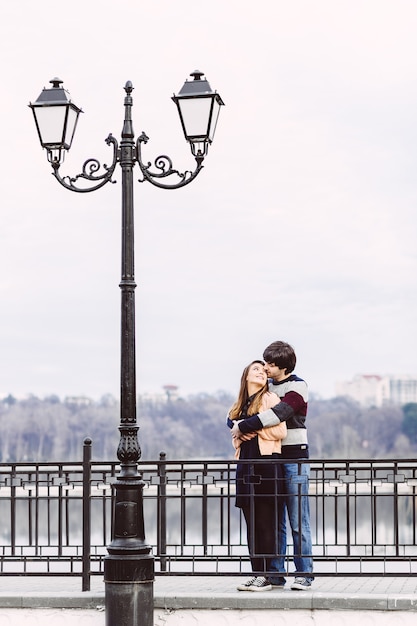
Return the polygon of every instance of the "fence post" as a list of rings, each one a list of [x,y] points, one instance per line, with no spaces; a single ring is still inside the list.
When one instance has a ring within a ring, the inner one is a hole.
[[[167,543],[166,532],[167,528],[166,519],[166,466],[165,462],[166,458],[166,453],[162,451],[160,452],[159,479],[157,503],[157,525],[158,531],[157,540],[158,544],[157,549],[160,559],[160,571],[165,573],[167,561],[166,555]]]
[[[14,555],[16,554],[16,481],[16,465],[12,463],[10,482],[10,492],[11,496],[10,501],[10,512],[11,546],[11,554]]]
[[[206,557],[208,553],[208,496],[207,473],[207,465],[204,463],[202,475],[202,534],[203,553]]]
[[[91,566],[90,562],[91,554],[91,476],[92,440],[88,437],[84,439],[83,452],[83,495],[82,499],[83,527],[82,532],[83,536],[82,541],[82,591],[90,591],[90,584]]]

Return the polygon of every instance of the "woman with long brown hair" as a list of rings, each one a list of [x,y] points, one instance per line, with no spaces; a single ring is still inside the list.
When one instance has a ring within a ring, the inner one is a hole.
[[[242,510],[247,525],[247,539],[253,575],[249,580],[236,588],[241,591],[266,591],[272,589],[268,577],[271,561],[277,552],[277,540],[280,516],[283,508],[280,498],[280,489],[281,469],[278,461],[281,451],[281,441],[286,435],[285,422],[251,434],[237,437],[232,434],[236,458],[244,462],[238,462],[236,470],[236,506]],[[228,425],[231,429],[235,422],[275,406],[279,401],[277,395],[268,391],[268,384],[264,361],[256,360],[246,366],[242,374],[238,398],[231,408],[228,417]],[[270,462],[248,463],[249,460],[270,460]]]

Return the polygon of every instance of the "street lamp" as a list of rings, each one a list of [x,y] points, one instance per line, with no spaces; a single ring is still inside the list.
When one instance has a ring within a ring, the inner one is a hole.
[[[133,87],[131,81],[126,82],[124,103],[125,113],[120,145],[110,133],[105,142],[113,147],[112,165],[102,165],[95,159],[89,159],[83,164],[81,173],[74,177],[60,175],[60,167],[71,146],[81,109],[73,103],[58,77],[51,80],[52,88],[44,88],[37,100],[29,105],[32,110],[41,144],[47,151],[47,157],[52,166],[54,176],[63,187],[76,192],[92,192],[112,181],[117,162],[121,165],[122,173],[121,311],[121,339],[120,438],[117,453],[120,464],[120,471],[114,484],[115,494],[112,538],[104,564],[107,626],[153,626],[153,598],[154,560],[145,538],[143,507],[143,480],[138,471],[138,461],[141,455],[136,417],[135,305],[133,168],[137,164],[141,172],[140,182],[147,181],[160,188],[177,189],[189,184],[200,172],[214,135],[220,108],[224,104],[219,94],[213,91],[201,72],[195,71],[173,99],[177,105],[183,130],[196,162],[194,171],[180,172],[174,169],[170,158],[164,154],[156,158],[153,165],[142,160],[142,144],[146,144],[149,138],[143,132],[135,142],[131,113]]]

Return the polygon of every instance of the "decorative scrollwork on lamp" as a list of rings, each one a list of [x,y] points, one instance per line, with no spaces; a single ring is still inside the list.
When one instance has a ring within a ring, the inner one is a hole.
[[[136,147],[137,155],[137,161],[143,176],[137,181],[142,182],[148,181],[158,187],[168,189],[176,189],[184,186],[190,183],[199,173],[203,167],[202,163],[204,157],[200,157],[196,158],[197,166],[194,172],[187,170],[182,173],[173,168],[173,164],[171,158],[166,155],[161,155],[156,158],[153,165],[158,171],[153,171],[150,169],[152,166],[151,161],[145,164],[142,160],[141,147],[142,143],[146,144],[149,139],[146,134],[142,132],[137,141]],[[179,182],[170,184],[162,183],[157,179],[163,179],[175,175],[180,178]]]
[[[83,164],[81,173],[73,177],[67,176],[61,176],[59,170],[61,163],[58,161],[51,162],[53,169],[53,174],[60,184],[69,190],[81,193],[93,191],[102,187],[109,182],[114,184],[118,181],[112,179],[113,174],[118,161],[118,142],[110,133],[106,140],[107,145],[113,145],[113,161],[109,167],[104,163],[102,167],[98,160],[94,158],[87,159]],[[79,187],[76,183],[81,179],[98,184],[87,187]],[[98,174],[103,167],[103,173]]]

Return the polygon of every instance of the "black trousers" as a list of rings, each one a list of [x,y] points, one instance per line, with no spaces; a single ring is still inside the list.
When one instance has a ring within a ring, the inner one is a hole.
[[[279,508],[279,497],[261,494],[255,494],[250,500],[249,504],[243,506],[242,511],[245,518],[247,530],[247,540],[253,574],[266,574],[271,571],[270,566],[271,561],[277,553],[278,548],[277,544],[278,540],[278,525],[280,513]]]

